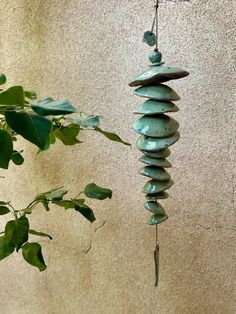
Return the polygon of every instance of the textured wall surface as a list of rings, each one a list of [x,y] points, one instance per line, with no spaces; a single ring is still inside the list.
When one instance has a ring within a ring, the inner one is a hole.
[[[190,3],[164,2],[160,9],[160,48],[167,64],[183,67],[191,72],[190,77],[169,84],[183,97],[179,104],[181,111],[175,115],[181,126],[181,140],[173,147],[170,159],[173,164],[171,173],[176,185],[170,190],[170,198],[162,202],[171,218],[159,227],[161,246],[161,275],[159,289],[153,288],[153,263],[154,229],[146,224],[148,214],[143,207],[144,197],[141,192],[142,186],[146,180],[137,174],[140,153],[135,149],[112,143],[100,136],[86,132],[82,137],[86,143],[75,147],[65,147],[58,143],[48,152],[37,155],[37,149],[22,140],[21,144],[25,150],[25,163],[22,167],[11,166],[9,171],[0,171],[6,178],[1,181],[0,197],[5,200],[12,199],[17,206],[24,206],[38,192],[64,185],[74,194],[91,181],[114,190],[113,199],[102,202],[92,202],[98,220],[92,226],[76,213],[55,209],[48,213],[39,208],[31,218],[32,227],[53,234],[53,241],[42,243],[48,270],[42,273],[26,264],[18,253],[0,263],[0,314],[7,314],[157,314],[236,314],[235,260],[236,254],[235,193],[235,82],[235,44],[236,5],[234,0],[191,0]],[[0,8],[1,18],[0,47],[0,70],[8,75],[9,84],[22,84],[27,88],[37,90],[41,97],[69,98],[79,110],[101,115],[103,129],[116,131],[123,138],[135,144],[137,136],[130,128],[136,118],[131,112],[142,100],[132,94],[127,82],[148,63],[148,47],[142,43],[142,35],[151,25],[153,13],[152,1],[110,0],[96,1],[80,0],[34,0],[2,0]],[[1,228],[5,218],[1,218]]]

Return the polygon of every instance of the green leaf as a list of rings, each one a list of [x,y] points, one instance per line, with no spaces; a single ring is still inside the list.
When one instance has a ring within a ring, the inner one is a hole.
[[[14,252],[15,247],[11,245],[8,242],[7,244],[6,238],[5,236],[1,236],[0,239],[0,261],[2,260]]]
[[[29,233],[34,235],[44,237],[48,237],[51,241],[52,239],[52,237],[48,234],[41,232],[36,231],[32,229],[29,229]]]
[[[96,219],[93,212],[88,206],[84,204],[79,204],[81,205],[75,205],[75,210],[79,212],[88,220],[92,223],[92,222],[96,220]]]
[[[88,116],[88,118],[83,120],[82,121],[81,119],[79,124],[83,127],[92,127],[94,128],[99,127],[100,123],[100,121],[99,116]],[[76,119],[76,121],[78,120],[80,119]]]
[[[11,159],[13,151],[13,144],[12,139],[10,135],[7,131],[1,130],[0,131],[0,168],[7,169],[8,169],[9,163]]]
[[[42,199],[51,200],[49,201],[56,200],[61,200],[63,197],[68,191],[61,188],[61,187],[59,188],[53,189],[49,191],[42,193],[38,194],[35,199],[37,200]]]
[[[24,106],[25,102],[24,95],[24,91],[22,87],[23,86],[13,86],[7,90],[0,93],[0,104],[7,105],[19,105],[22,107]]]
[[[12,160],[14,164],[19,165],[23,164],[24,160],[23,156],[20,154],[20,152],[13,150],[13,155],[12,153],[11,160]]]
[[[52,202],[58,206],[63,207],[65,209],[74,208],[75,206],[75,204],[73,200],[53,200]]]
[[[50,211],[49,205],[49,201],[45,199],[44,199],[42,200],[41,201],[41,202],[46,210],[46,211]]]
[[[31,100],[36,100],[37,99],[37,95],[35,91],[24,91],[25,97]]]
[[[44,259],[42,253],[41,245],[35,242],[29,243],[25,243],[22,248],[22,254],[24,259],[31,265],[37,267],[40,271],[44,271],[47,267],[44,261]]]
[[[73,199],[74,204],[79,206],[84,204],[85,203],[85,199]]]
[[[10,201],[6,202],[4,201],[0,201],[0,205],[6,205],[10,204]]]
[[[6,122],[13,130],[25,138],[25,139],[39,147],[42,150],[44,150],[48,141],[51,129],[51,121],[45,118],[23,111],[20,112],[16,111],[10,111],[5,113]]]
[[[103,130],[99,128],[95,128],[94,130],[102,134],[110,140],[113,141],[121,143],[128,146],[131,146],[131,144],[129,144],[129,143],[122,140],[117,134],[105,131],[103,131]]]
[[[75,205],[78,205],[79,206],[84,204],[85,200],[86,199],[73,199],[69,200],[53,200],[52,203],[57,205],[58,206],[63,207],[65,209],[75,208]]]
[[[85,200],[86,199],[74,199],[70,200],[54,200],[53,203],[61,207],[64,207],[64,209],[74,208],[74,209],[82,214],[85,218],[91,222],[95,221],[96,219],[93,212],[88,206],[84,204]]]
[[[99,127],[100,123],[100,121],[99,116],[93,116],[95,115],[87,116],[87,115],[83,113],[85,116],[81,118],[67,119],[66,120],[71,122],[75,124],[79,124],[81,126],[85,128],[90,127],[94,128]]]
[[[27,218],[23,216],[18,219],[17,219],[10,221],[6,224],[5,231],[5,235],[7,243],[16,247],[17,251],[20,249],[23,243],[27,242],[28,238],[29,222]]]
[[[74,113],[78,110],[71,105],[69,101],[65,100],[59,100],[57,101],[51,98],[46,98],[46,99],[39,101],[35,103],[31,106],[34,111],[39,115],[41,116],[56,115],[61,115]]]
[[[2,73],[0,73],[0,85],[1,85],[5,84],[7,79],[6,80],[6,76]]]
[[[66,127],[62,127],[58,129],[54,132],[55,136],[62,141],[64,145],[74,145],[78,143],[82,143],[76,138],[78,135],[80,130],[80,126],[75,124],[72,124]]]
[[[10,212],[11,211],[7,208],[9,207],[4,206],[0,206],[0,215],[4,215]]]
[[[103,188],[98,186],[94,183],[89,183],[85,188],[84,193],[87,197],[91,198],[100,199],[98,200],[103,200],[107,198],[111,198],[112,196],[112,192],[111,190],[107,188]]]

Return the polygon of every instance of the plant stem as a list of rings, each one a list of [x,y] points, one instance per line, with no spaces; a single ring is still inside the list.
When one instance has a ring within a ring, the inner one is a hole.
[[[78,193],[75,197],[76,200],[78,198],[76,197],[80,197],[78,196],[84,193],[84,191],[82,191]]]
[[[10,206],[13,211],[10,212],[14,215],[14,216],[17,220],[18,216],[17,218],[17,213],[13,206],[9,203],[8,205]]]

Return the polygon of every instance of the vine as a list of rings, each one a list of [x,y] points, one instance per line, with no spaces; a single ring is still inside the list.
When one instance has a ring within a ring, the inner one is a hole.
[[[12,161],[15,165],[22,165],[24,161],[23,150],[18,150],[14,149],[14,145],[18,138],[20,136],[38,147],[39,152],[48,150],[57,140],[61,141],[65,146],[83,143],[79,140],[80,131],[91,130],[100,133],[110,140],[127,145],[131,145],[122,140],[117,134],[105,131],[100,128],[100,118],[96,115],[88,115],[83,112],[78,112],[76,108],[67,100],[55,100],[49,97],[39,101],[35,92],[31,91],[27,91],[21,86],[13,86],[5,90],[0,89],[0,168],[7,169]],[[86,187],[73,198],[68,199],[64,197],[68,191],[61,187],[36,195],[30,204],[24,208],[20,209],[16,209],[10,201],[0,201],[0,215],[6,215],[11,214],[14,219],[7,221],[4,231],[0,232],[0,261],[12,254],[13,252],[21,250],[24,260],[33,266],[37,267],[40,271],[44,271],[47,267],[43,257],[41,245],[36,242],[29,242],[30,235],[52,238],[49,234],[31,229],[29,219],[36,206],[42,205],[46,211],[49,211],[52,204],[64,208],[65,210],[72,209],[81,214],[91,223],[96,219],[93,211],[87,204],[87,198],[91,198],[101,200],[112,197],[112,191],[107,188],[100,187],[94,183],[89,183]],[[6,84],[6,76],[0,73],[0,85]]]

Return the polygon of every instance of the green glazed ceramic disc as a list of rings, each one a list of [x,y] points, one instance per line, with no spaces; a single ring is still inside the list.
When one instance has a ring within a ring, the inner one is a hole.
[[[153,32],[149,31],[147,31],[144,33],[143,40],[143,41],[149,45],[149,46],[153,46],[155,45],[157,40],[156,36]]]
[[[155,158],[155,159],[144,155],[144,156],[138,159],[142,162],[150,166],[152,166],[168,168],[172,167],[172,165],[167,159],[163,158]]]
[[[175,101],[180,100],[180,98],[178,94],[172,89],[168,86],[160,84],[158,85],[153,85],[155,84],[151,85],[147,85],[137,88],[134,92],[137,96],[149,98],[156,100],[165,101]]]
[[[144,205],[145,208],[149,211],[155,214],[164,216],[165,215],[165,211],[161,204],[158,203],[154,201],[147,201]]]
[[[158,199],[165,199],[169,197],[169,194],[167,192],[163,191],[162,192],[151,194],[146,194],[145,198],[149,200],[154,200],[154,201]]]
[[[149,194],[158,193],[165,190],[170,188],[170,187],[175,183],[171,180],[164,182],[159,181],[152,179],[152,180],[147,181],[143,188],[143,192]]]
[[[158,83],[162,83],[173,79],[177,79],[185,77],[189,75],[189,72],[186,71],[180,68],[172,67],[164,65],[160,65],[162,66],[152,66],[149,68],[145,70],[140,74],[135,77],[129,84],[131,86],[138,86],[151,83],[153,82]]]
[[[133,128],[137,133],[148,136],[153,137],[167,137],[173,134],[177,131],[179,127],[179,123],[174,119],[168,116],[163,114],[158,114],[160,115],[151,116],[145,115],[140,118],[133,124]]]
[[[146,101],[133,112],[136,114],[144,114],[153,115],[161,113],[171,112],[175,112],[179,111],[179,109],[175,104],[171,102],[161,101],[151,100],[151,99]]]
[[[162,216],[164,215],[158,215],[154,214],[153,217],[152,215],[148,221],[149,226],[150,225],[154,225],[159,224],[163,222],[168,219],[168,216],[166,215]]]
[[[156,158],[165,158],[170,156],[171,152],[169,148],[165,148],[163,149],[162,149],[156,152],[152,152],[142,151],[147,157]]]
[[[142,168],[141,168],[139,172],[142,175],[149,177],[158,181],[168,181],[170,180],[170,176],[169,174],[164,168],[160,167],[151,166],[147,166]]]
[[[138,149],[148,151],[157,151],[170,146],[174,144],[179,138],[180,136],[179,132],[177,132],[172,135],[168,137],[161,138],[157,138],[142,136],[138,139],[136,146]]]

